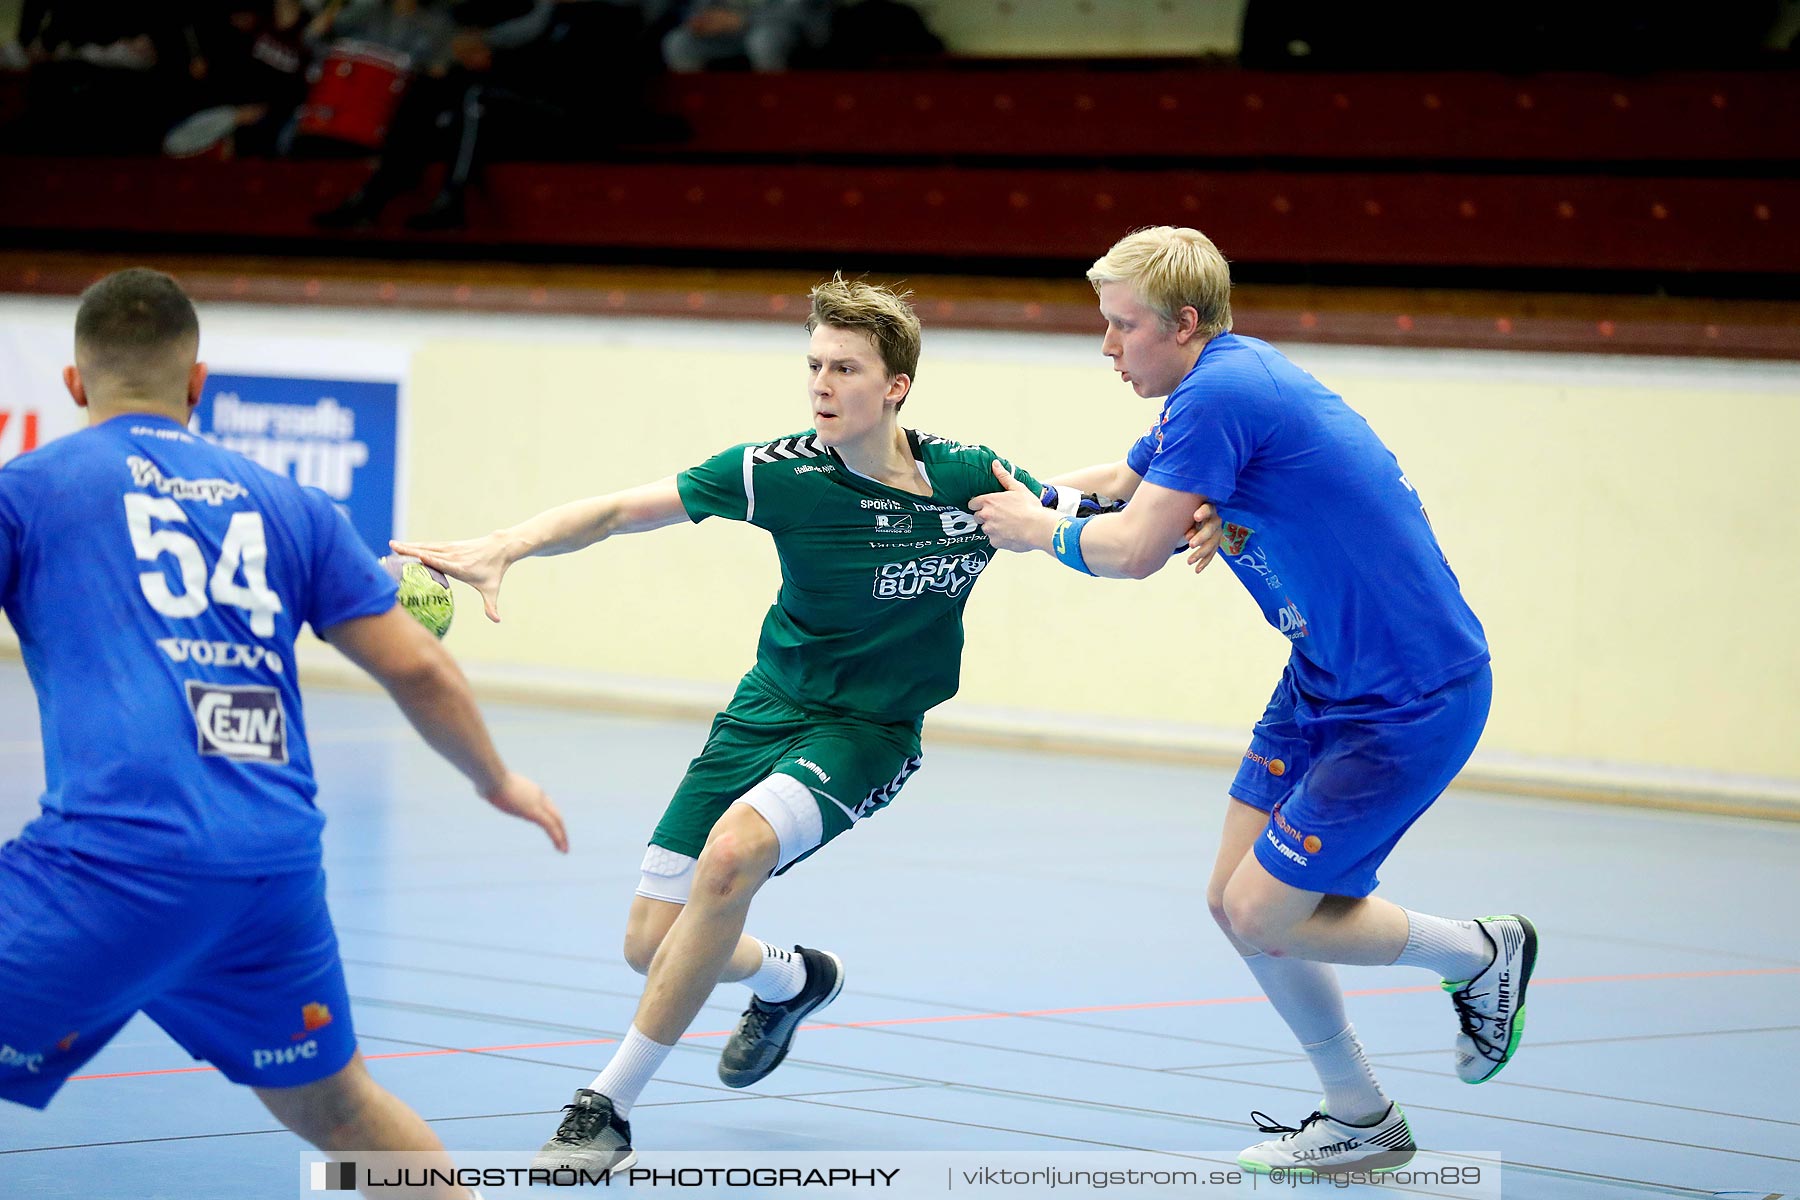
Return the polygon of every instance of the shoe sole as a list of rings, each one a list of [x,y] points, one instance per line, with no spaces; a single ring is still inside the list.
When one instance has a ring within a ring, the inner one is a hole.
[[[627,1149],[625,1158],[606,1169],[605,1174],[610,1175],[626,1171],[637,1163],[638,1157],[634,1150]],[[577,1172],[587,1170],[587,1168],[564,1166],[546,1166],[540,1167],[534,1159],[532,1170],[566,1171]]]
[[[1413,1160],[1417,1150],[1390,1151],[1372,1156],[1367,1160],[1353,1165],[1321,1170],[1304,1166],[1278,1167],[1241,1158],[1237,1158],[1237,1165],[1252,1174],[1266,1176],[1278,1171],[1288,1178],[1331,1178],[1335,1176],[1355,1174],[1380,1174],[1400,1170]]]
[[[721,1060],[719,1078],[729,1087],[740,1088],[749,1086],[772,1074],[785,1060],[802,1023],[810,1016],[829,1006],[841,993],[845,978],[845,971],[841,959],[832,952],[821,950],[821,954],[831,961],[836,969],[836,980],[832,989],[817,1003],[796,1018],[794,1029],[774,1059],[766,1069],[753,1076],[727,1078]]]
[[[1478,1085],[1494,1078],[1514,1057],[1525,1030],[1527,993],[1530,980],[1534,971],[1538,945],[1538,936],[1532,923],[1522,915],[1513,914],[1503,918],[1519,921],[1523,929],[1524,941],[1517,1008],[1509,1028],[1509,1041],[1504,1056],[1489,1072],[1478,1079],[1463,1081],[1472,1085]]]

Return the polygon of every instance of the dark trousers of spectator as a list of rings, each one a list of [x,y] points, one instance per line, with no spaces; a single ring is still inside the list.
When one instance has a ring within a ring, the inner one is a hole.
[[[494,69],[478,76],[455,70],[444,77],[416,79],[397,112],[374,174],[353,197],[318,220],[329,228],[369,224],[386,205],[416,186],[433,164],[445,164],[444,185],[429,207],[408,222],[416,229],[453,228],[462,225],[464,192],[486,162],[508,159],[557,160],[600,157],[621,142],[667,136],[669,119],[652,112],[649,95],[658,70],[653,48],[635,11],[604,4],[563,5],[546,36],[529,46],[496,56]]]

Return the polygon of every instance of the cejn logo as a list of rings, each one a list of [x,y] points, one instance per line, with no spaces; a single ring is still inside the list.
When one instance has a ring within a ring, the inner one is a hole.
[[[277,689],[269,686],[227,686],[187,680],[186,693],[195,718],[199,752],[204,756],[221,756],[235,761],[285,764],[287,760],[285,713]]]

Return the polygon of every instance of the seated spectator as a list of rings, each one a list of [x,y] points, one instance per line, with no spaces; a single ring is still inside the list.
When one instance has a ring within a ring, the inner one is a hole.
[[[153,149],[174,117],[194,108],[190,58],[194,41],[193,20],[187,4],[142,4],[127,0],[26,0],[20,11],[19,42],[31,64],[23,118],[11,140],[22,151],[42,153],[135,153]]]
[[[317,51],[335,41],[347,39],[384,48],[409,59],[415,70],[442,73],[450,60],[450,44],[458,31],[447,4],[433,0],[379,0],[373,3],[345,4],[340,1],[326,5],[306,30],[306,39]]]
[[[454,52],[458,29],[447,4],[424,0],[377,0],[346,4],[332,0],[306,28],[305,41],[316,63],[309,73],[311,85],[294,127],[284,138],[283,151],[302,157],[371,153],[410,139],[428,137],[456,90],[446,80],[456,66]]]
[[[624,139],[667,132],[668,121],[648,112],[649,54],[643,42],[643,6],[631,0],[465,0],[450,10],[462,27],[447,45],[453,64],[439,79],[428,79],[408,96],[371,179],[336,208],[318,215],[314,222],[329,230],[368,227],[393,200],[414,187],[434,163],[444,163],[444,183],[429,206],[406,222],[414,230],[448,230],[464,225],[464,193],[484,162],[507,155],[547,159],[596,156]]]
[[[784,72],[798,51],[823,48],[830,35],[831,11],[829,0],[689,0],[681,23],[666,35],[662,43],[663,59],[671,73],[696,73],[721,62],[745,57],[757,72]]]
[[[197,50],[189,71],[202,88],[199,100],[206,110],[229,110],[230,123],[215,123],[227,154],[269,155],[275,153],[307,91],[306,68],[311,58],[305,35],[309,15],[300,0],[230,0],[217,18],[196,28]],[[174,137],[165,142],[165,152],[192,153],[194,149],[173,150]]]

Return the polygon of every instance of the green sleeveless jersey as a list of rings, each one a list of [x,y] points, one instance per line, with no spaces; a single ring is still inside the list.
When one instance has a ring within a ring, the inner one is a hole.
[[[997,459],[1036,494],[1043,485],[987,448],[905,430],[929,497],[902,491],[855,473],[810,432],[728,449],[676,477],[682,504],[695,523],[711,516],[749,522],[774,536],[783,582],[762,626],[753,676],[803,709],[839,713],[886,723],[913,721],[957,692],[963,639],[962,613],[974,585],[996,553],[967,508],[973,497],[1001,490],[991,468]]]

